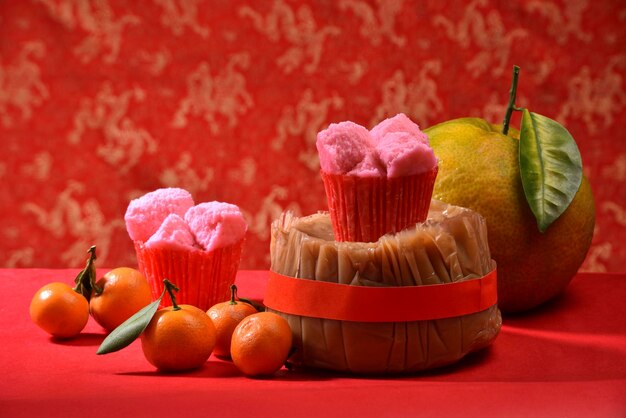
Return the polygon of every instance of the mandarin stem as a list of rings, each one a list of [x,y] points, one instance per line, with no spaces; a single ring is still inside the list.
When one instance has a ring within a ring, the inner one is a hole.
[[[165,288],[169,294],[172,302],[173,311],[180,310],[181,308],[177,305],[175,296],[174,291],[179,291],[179,288],[167,279],[164,279],[164,282]]]
[[[234,305],[237,304],[236,299],[237,288],[235,284],[233,284],[230,286],[231,294],[230,304]]]
[[[510,121],[512,114],[513,110],[521,110],[515,106],[516,95],[519,75],[520,67],[514,64],[513,69],[513,76],[511,88],[509,92],[509,102],[507,108],[505,117],[503,123],[503,127],[502,132],[505,136],[508,134]]]

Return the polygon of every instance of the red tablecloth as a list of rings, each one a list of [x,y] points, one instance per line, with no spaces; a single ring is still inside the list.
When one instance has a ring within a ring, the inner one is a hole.
[[[626,275],[596,274],[579,274],[563,296],[546,306],[527,315],[506,318],[501,333],[491,348],[470,356],[452,367],[406,377],[355,377],[323,372],[297,373],[284,370],[272,379],[251,379],[242,376],[232,364],[212,357],[202,369],[185,374],[167,375],[158,374],[144,358],[138,341],[120,352],[96,357],[96,350],[105,334],[92,319],[81,336],[71,341],[54,341],[31,323],[27,312],[31,297],[40,286],[51,281],[71,281],[78,270],[0,270],[0,282],[5,301],[0,307],[0,339],[2,346],[0,357],[0,416],[151,416],[189,417],[197,416],[562,416],[626,417]],[[241,271],[238,277],[240,294],[259,299],[263,296],[265,272]]]

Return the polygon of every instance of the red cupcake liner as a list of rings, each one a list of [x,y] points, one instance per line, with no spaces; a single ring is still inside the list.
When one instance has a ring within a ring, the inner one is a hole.
[[[395,233],[427,219],[428,212],[438,168],[420,174],[395,178],[377,177],[361,177],[321,172],[322,179],[324,183],[334,233],[336,241],[368,242],[375,242],[382,236],[389,233]]]
[[[162,294],[164,287],[163,280],[167,278],[181,290],[175,293],[177,304],[189,304],[206,311],[215,304],[229,300],[230,296],[230,286],[234,283],[240,260],[243,244],[242,240],[232,245],[211,251],[193,250],[176,250],[145,247],[144,243],[139,241],[134,242],[139,269],[146,277],[151,287],[153,299],[157,299]],[[167,305],[171,304],[169,296],[165,296],[161,305]]]

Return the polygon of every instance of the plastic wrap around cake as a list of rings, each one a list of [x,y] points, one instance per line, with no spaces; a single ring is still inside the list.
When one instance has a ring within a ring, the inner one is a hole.
[[[488,346],[496,337],[501,327],[501,316],[495,301],[495,266],[490,257],[484,219],[473,211],[432,200],[427,221],[393,234],[385,235],[374,243],[335,242],[330,216],[325,212],[299,218],[288,212],[272,223],[271,266],[272,273],[287,280],[297,277],[299,283],[311,284],[315,280],[318,287],[328,287],[315,303],[308,294],[302,301],[310,304],[312,315],[288,313],[289,309],[271,309],[286,317],[293,331],[296,351],[289,361],[293,365],[356,373],[409,373],[441,366],[456,362],[468,353]],[[368,290],[373,288],[395,291],[398,302],[378,300],[375,291],[369,300],[351,299],[355,304],[334,298],[333,293],[348,290]],[[271,297],[275,302],[267,307],[297,305],[291,301],[304,286],[299,286],[290,294],[278,288]],[[482,290],[460,289],[465,285],[482,285]],[[477,299],[480,304],[472,305],[467,299]],[[436,292],[416,294],[415,289]],[[491,288],[485,285],[488,278]],[[333,306],[342,303],[348,306]]]

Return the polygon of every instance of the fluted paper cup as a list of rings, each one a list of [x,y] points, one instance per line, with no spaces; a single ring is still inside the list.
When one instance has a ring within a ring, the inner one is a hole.
[[[438,169],[438,166],[429,171],[415,175],[394,178],[380,177],[361,177],[339,174],[332,174],[321,171],[336,241],[367,242],[375,242],[382,236],[389,233],[395,233],[426,220]]]
[[[146,277],[152,289],[153,299],[157,299],[162,294],[164,287],[163,280],[168,279],[180,289],[176,294],[176,301],[180,304],[190,304],[203,310],[207,310],[216,303],[227,301],[230,297],[230,286],[234,283],[240,260],[243,245],[243,240],[230,246],[211,251],[193,250],[179,250],[156,248],[147,248],[142,241],[134,241],[139,269]]]

